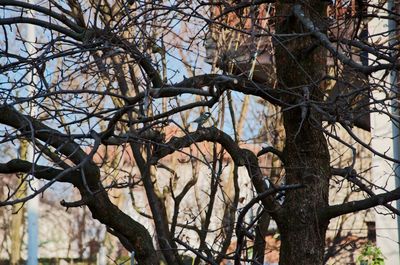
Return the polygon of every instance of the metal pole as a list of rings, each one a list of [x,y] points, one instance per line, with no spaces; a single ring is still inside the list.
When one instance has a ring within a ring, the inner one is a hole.
[[[36,196],[27,202],[27,227],[28,241],[27,250],[28,254],[27,261],[27,265],[38,265],[39,232],[39,226],[38,222],[39,216],[39,200],[38,196]],[[35,26],[29,23],[26,28],[27,32],[27,38],[26,36],[27,43],[27,47],[28,57],[35,53],[35,48],[32,43],[35,43],[36,37]],[[32,82],[29,86],[28,92],[30,96],[34,95],[36,89],[34,85],[38,83],[38,77],[34,74],[33,68],[27,76],[28,82]],[[33,194],[38,187],[38,183],[32,177],[30,180],[30,186],[28,184],[27,195]],[[27,151],[27,160],[33,162],[35,161],[34,150],[33,145],[29,143]],[[34,102],[30,102],[29,109],[29,116],[34,116],[37,111]],[[29,12],[29,17],[31,17]]]
[[[135,265],[135,258],[134,260],[135,256],[135,252],[133,251],[132,250],[131,255],[130,265]]]

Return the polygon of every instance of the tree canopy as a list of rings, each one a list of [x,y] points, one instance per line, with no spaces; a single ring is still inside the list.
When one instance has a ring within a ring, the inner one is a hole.
[[[79,1],[26,1],[0,0],[2,34],[0,38],[0,141],[4,155],[0,162],[0,173],[13,175],[16,179],[9,182],[0,198],[0,206],[21,204],[37,196],[58,182],[71,184],[80,195],[79,201],[60,201],[65,208],[85,206],[98,221],[130,251],[135,251],[138,264],[183,264],[182,254],[186,249],[196,256],[195,263],[219,264],[226,258],[237,264],[245,260],[261,265],[264,259],[263,240],[270,219],[275,220],[280,236],[280,264],[321,264],[325,261],[326,231],[331,218],[383,205],[395,215],[400,212],[388,203],[400,198],[400,188],[375,195],[373,183],[362,177],[365,172],[357,172],[356,164],[361,150],[392,163],[399,163],[395,156],[376,150],[362,134],[371,130],[370,116],[380,114],[398,127],[397,91],[397,74],[400,67],[399,58],[398,12],[384,1],[264,1]],[[152,231],[114,203],[110,194],[113,190],[126,189],[134,196],[138,186],[145,191],[149,211],[146,215],[154,224],[156,240],[152,240]],[[339,182],[354,184],[367,197],[338,204],[329,204],[329,184],[336,176]],[[200,177],[198,164],[208,172],[207,185],[200,190],[206,195],[206,202],[197,202],[197,211],[181,207],[184,200],[192,200]],[[128,155],[139,172],[127,172],[121,161]],[[167,158],[174,155],[179,164],[191,165],[192,171],[182,172]],[[245,254],[246,240],[255,241],[254,254],[251,258]],[[249,224],[246,213],[258,204],[261,209]],[[390,22],[384,30],[371,27],[378,18]],[[31,154],[22,156],[16,150],[25,143],[29,143]],[[243,167],[252,187],[240,186]],[[243,202],[240,193],[254,188],[254,194]],[[31,188],[32,177],[44,181],[40,187]],[[222,208],[218,222],[213,219],[218,202]],[[184,234],[193,231],[197,241],[187,241]],[[337,164],[333,158],[344,157],[346,152],[350,154],[345,162]],[[229,164],[230,170],[225,184],[221,174]],[[234,251],[228,252],[232,240],[237,242]],[[34,189],[27,196],[19,192],[24,189]],[[200,114],[211,116],[193,122]]]

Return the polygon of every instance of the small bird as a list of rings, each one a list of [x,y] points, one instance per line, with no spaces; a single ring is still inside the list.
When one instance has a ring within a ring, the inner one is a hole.
[[[199,124],[197,125],[197,129],[202,128],[202,125],[206,123],[209,118],[210,118],[211,114],[210,112],[205,112],[203,113],[197,118],[190,123],[195,123]]]

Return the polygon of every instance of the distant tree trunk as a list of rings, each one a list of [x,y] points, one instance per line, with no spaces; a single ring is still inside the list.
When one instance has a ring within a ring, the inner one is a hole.
[[[18,209],[22,206],[19,205],[15,205],[11,208],[13,208],[13,212],[17,212],[11,216],[10,236],[11,240],[11,249],[10,264],[12,265],[16,265],[20,263],[21,256],[22,236],[22,229],[24,212],[23,209]]]
[[[283,112],[284,126],[286,135],[285,146],[283,151],[284,155],[286,175],[285,184],[301,183],[305,186],[301,189],[289,191],[285,194],[283,217],[279,220],[278,225],[281,236],[280,265],[315,265],[323,264],[326,231],[328,225],[327,221],[322,222],[318,219],[317,210],[328,205],[328,194],[330,171],[330,159],[326,140],[321,130],[322,124],[322,118],[307,105],[307,99],[322,101],[324,85],[322,79],[326,73],[326,52],[320,46],[318,41],[311,36],[281,38],[275,43],[277,72],[277,77],[281,88],[291,90],[284,99],[287,104],[295,107]],[[293,14],[293,7],[295,3],[286,3],[278,2],[276,8],[278,19],[276,26],[276,34],[283,34],[303,33],[307,32]],[[325,16],[326,4],[321,1],[309,1],[301,7],[305,14],[311,18],[315,24],[319,25]],[[313,7],[312,13],[309,7]]]
[[[22,234],[23,230],[22,230],[24,214],[24,208],[19,204],[12,206],[12,212],[14,213],[11,217],[10,237],[11,239],[11,249],[10,264],[13,265],[20,264],[21,256],[22,238]],[[21,141],[21,143],[19,151],[21,159],[27,159],[27,153],[28,141]],[[25,180],[20,188],[17,192],[16,196],[19,198],[23,198],[26,194],[26,190],[27,186]]]

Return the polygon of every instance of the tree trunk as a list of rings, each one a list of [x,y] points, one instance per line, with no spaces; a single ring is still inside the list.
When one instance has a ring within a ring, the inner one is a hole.
[[[277,77],[281,88],[290,91],[284,100],[289,105],[294,107],[283,111],[284,126],[286,135],[284,151],[286,185],[302,183],[304,187],[300,189],[286,192],[283,207],[283,217],[277,221],[281,236],[280,265],[318,265],[323,264],[325,238],[328,222],[318,221],[317,210],[328,205],[328,198],[330,170],[330,158],[326,141],[321,130],[322,120],[319,114],[308,105],[309,100],[322,101],[324,85],[321,81],[326,73],[326,52],[320,46],[317,40],[307,34],[300,37],[291,37],[279,38],[275,44],[277,72]],[[292,14],[293,3],[285,3],[279,2],[276,7],[278,19],[276,26],[276,34],[282,34],[305,33],[304,27]],[[305,13],[315,24],[319,25],[325,16],[326,6],[322,1],[309,1],[301,7]]]
[[[13,213],[16,213],[11,216],[10,234],[11,242],[10,264],[15,265],[20,264],[21,256],[22,234],[22,229],[24,213],[24,209],[22,209],[20,205],[14,205],[12,208]]]
[[[21,260],[22,240],[24,217],[25,207],[24,209],[23,205],[18,204],[12,206],[12,211],[13,215],[11,217],[10,235],[11,241],[11,249],[10,264],[15,265],[20,264]],[[21,159],[27,159],[28,141],[21,141],[19,152]],[[27,184],[24,180],[16,194],[16,198],[23,198],[26,194]],[[22,178],[22,174],[20,177]]]
[[[298,116],[294,113],[284,114],[287,137],[286,143],[284,151],[285,156],[286,184],[302,183],[304,188],[288,192],[285,194],[283,222],[279,223],[279,228],[281,235],[280,264],[283,265],[295,264],[300,265],[318,265],[323,264],[324,251],[325,245],[325,235],[328,223],[319,221],[317,215],[317,210],[328,205],[329,179],[329,155],[326,142],[321,132],[312,128],[308,122],[304,122],[303,127],[297,135],[297,132],[299,123],[292,120],[290,116]]]

